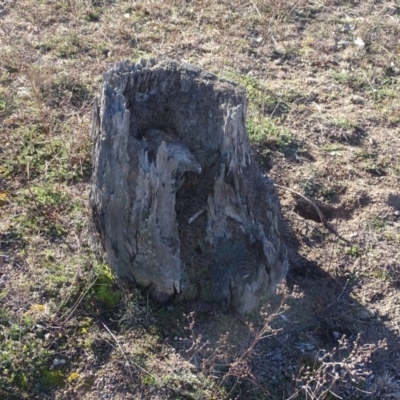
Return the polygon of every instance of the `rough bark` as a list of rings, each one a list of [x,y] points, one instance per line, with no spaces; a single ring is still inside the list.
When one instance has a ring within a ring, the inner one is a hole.
[[[244,91],[234,84],[187,64],[180,65],[175,62],[150,60],[134,65],[124,62],[109,70],[105,75],[100,105],[94,104],[92,135],[94,140],[93,155],[93,173],[90,200],[93,213],[94,237],[97,247],[121,279],[133,279],[140,285],[149,289],[152,296],[159,301],[195,299],[217,302],[240,313],[246,313],[258,306],[261,297],[274,291],[275,285],[285,277],[288,265],[286,249],[282,239],[280,206],[272,182],[263,176],[252,159],[250,145],[245,126],[246,107]]]

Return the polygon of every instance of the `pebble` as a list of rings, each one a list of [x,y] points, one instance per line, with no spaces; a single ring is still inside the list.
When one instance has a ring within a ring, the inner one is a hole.
[[[353,95],[355,96],[352,96],[351,101],[355,104],[364,104],[364,102],[365,102],[363,97],[357,95]]]
[[[335,339],[339,339],[340,337],[340,333],[335,331],[333,331],[333,335]]]
[[[61,359],[55,358],[53,361],[53,366],[63,365],[66,364],[66,360],[65,359]]]
[[[339,41],[337,44],[338,48],[344,48],[348,46],[349,46],[350,42],[348,41]]]

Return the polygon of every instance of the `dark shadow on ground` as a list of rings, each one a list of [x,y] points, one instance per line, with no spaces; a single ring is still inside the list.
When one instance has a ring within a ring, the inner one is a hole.
[[[156,359],[172,351],[179,356],[180,363],[187,362],[187,372],[199,376],[203,373],[224,387],[227,399],[287,399],[296,394],[297,398],[305,398],[305,388],[319,397],[328,388],[343,399],[360,399],[383,398],[389,393],[399,391],[396,381],[400,379],[400,357],[399,332],[389,329],[386,321],[358,302],[352,292],[363,283],[346,268],[346,254],[333,256],[332,245],[341,239],[333,231],[326,229],[322,224],[304,219],[288,208],[284,210],[284,229],[291,267],[287,280],[286,288],[280,295],[266,301],[263,316],[256,314],[245,317],[223,312],[218,305],[196,301],[184,304],[169,304],[161,306],[150,301],[144,290],[132,313],[132,323],[127,325],[116,322],[110,325],[114,335],[131,335],[138,338],[136,344],[147,337],[156,337],[156,342],[148,353]],[[169,375],[168,386],[161,390],[163,385],[144,375],[141,369],[133,366],[120,365],[119,377],[119,393],[129,393],[129,383],[137,383],[146,378],[154,396],[161,398],[176,398],[195,399],[198,393],[195,384],[175,371]],[[132,361],[146,368],[146,354],[143,359],[133,356]],[[316,387],[320,372],[326,377],[322,387]],[[103,365],[108,361],[108,355],[104,359],[99,349],[99,362]],[[375,350],[384,339],[387,343],[386,347]],[[264,337],[257,340],[256,335],[264,329]],[[322,369],[330,362],[336,363],[334,367]],[[186,388],[184,392],[174,391],[173,387]],[[287,308],[279,308],[283,300]],[[160,376],[160,381],[165,382],[166,376]],[[124,315],[125,310],[120,310],[120,315]],[[129,351],[125,350],[129,359]],[[157,372],[149,371],[157,376]]]
[[[168,318],[168,308],[158,308],[156,315],[162,315],[155,324],[169,342],[181,356],[191,362],[198,371],[205,370],[216,376],[225,376],[224,382],[228,394],[235,387],[228,398],[239,398],[253,399],[265,397],[275,399],[288,398],[297,391],[300,399],[306,395],[301,389],[309,379],[309,389],[319,395],[331,385],[331,391],[345,399],[357,399],[384,398],[385,394],[396,389],[394,382],[400,378],[399,339],[395,332],[387,328],[386,322],[358,302],[352,295],[352,290],[362,283],[346,271],[341,271],[339,267],[341,260],[329,261],[329,240],[334,240],[334,233],[324,230],[323,226],[318,227],[322,236],[313,238],[295,231],[292,223],[285,219],[285,228],[291,266],[287,281],[288,298],[284,301],[289,308],[273,318],[264,338],[256,342],[253,352],[245,352],[252,346],[257,331],[262,330],[265,320],[254,315],[244,319],[236,315],[224,314],[214,305],[193,302],[185,305],[169,305],[174,318]],[[336,363],[336,372],[343,375],[342,379],[332,379],[328,377],[323,388],[317,389],[313,376],[318,377],[318,371],[322,366],[322,357]],[[309,259],[298,252],[301,246],[326,248],[320,263]],[[270,314],[279,309],[282,295],[269,300],[269,305],[266,309]],[[187,314],[193,312],[193,330],[181,329],[189,327],[191,319],[181,318],[182,314]],[[383,385],[382,380],[385,374],[393,378],[392,387]],[[241,357],[246,361],[241,370],[231,362]],[[375,350],[384,339],[388,344],[382,348]],[[246,325],[246,321],[252,322],[252,327]],[[205,351],[206,340],[210,343]],[[200,340],[195,346],[194,340]]]

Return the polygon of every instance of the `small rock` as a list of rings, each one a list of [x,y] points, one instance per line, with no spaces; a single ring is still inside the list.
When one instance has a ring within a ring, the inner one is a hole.
[[[351,31],[355,29],[355,25],[348,23],[344,24],[339,30],[338,28],[338,31],[343,32],[347,32]]]
[[[356,95],[354,95],[353,97],[352,95],[351,101],[355,104],[364,104],[364,98],[360,96]]]
[[[340,334],[339,332],[335,331],[333,331],[333,335],[335,339],[339,339],[341,335]]]
[[[340,49],[348,47],[350,43],[351,42],[347,41],[341,40],[343,41],[340,41],[337,43],[337,47]]]
[[[364,47],[365,46],[365,42],[359,37],[358,37],[354,39],[354,43],[358,46],[360,47]]]
[[[53,366],[55,367],[59,365],[63,365],[66,364],[66,360],[65,359],[61,359],[55,358],[53,361]]]
[[[375,316],[368,310],[363,310],[359,312],[359,318],[362,320],[369,320],[373,318]]]
[[[389,72],[395,75],[399,74],[400,70],[392,61],[391,64],[388,70],[389,70]]]
[[[304,352],[308,351],[312,351],[315,347],[313,344],[309,343],[297,343],[296,346],[297,349],[304,353]]]

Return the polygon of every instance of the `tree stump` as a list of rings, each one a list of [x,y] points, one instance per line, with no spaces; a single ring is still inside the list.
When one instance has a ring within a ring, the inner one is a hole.
[[[93,115],[93,172],[90,198],[96,247],[121,279],[132,279],[149,290],[152,297],[159,302],[190,300],[196,299],[218,302],[226,309],[230,308],[242,314],[255,310],[262,296],[268,295],[285,276],[288,268],[287,253],[282,237],[282,225],[279,201],[272,182],[261,174],[252,158],[249,140],[245,126],[246,108],[245,91],[232,82],[221,79],[196,67],[167,60],[162,61],[150,60],[133,65],[125,61],[105,73],[100,106],[95,101]]]

